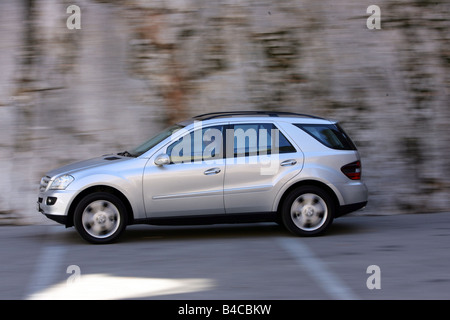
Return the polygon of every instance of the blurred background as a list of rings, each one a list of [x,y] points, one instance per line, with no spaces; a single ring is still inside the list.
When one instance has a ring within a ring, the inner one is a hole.
[[[307,113],[339,120],[358,146],[363,160],[363,174],[370,191],[369,205],[361,214],[423,213],[449,211],[450,197],[450,102],[450,3],[446,0],[375,1],[239,0],[29,0],[11,1],[1,0],[0,8],[0,224],[40,223],[47,220],[35,211],[39,181],[46,171],[66,163],[124,150],[138,144],[173,122],[201,113],[236,110],[271,110]],[[381,30],[370,30],[366,27],[368,6],[376,4],[381,8]],[[65,11],[72,4],[81,8],[81,29],[68,30],[66,23],[71,14]]]

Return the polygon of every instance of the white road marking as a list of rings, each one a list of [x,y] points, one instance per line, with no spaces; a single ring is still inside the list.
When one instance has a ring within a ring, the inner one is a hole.
[[[35,293],[43,290],[53,284],[56,278],[56,276],[60,271],[61,266],[65,251],[64,247],[60,245],[46,245],[44,241],[44,247],[43,247],[36,263],[36,266],[31,278],[30,283],[27,289],[25,298],[28,299]],[[56,233],[57,227],[52,226],[48,228],[48,234]]]
[[[309,248],[300,238],[293,238],[289,237],[283,238],[275,238],[279,245],[293,257],[297,263],[307,270],[310,275],[332,299],[343,300],[358,300],[358,297],[353,293],[351,289],[344,284],[338,277],[329,270],[326,266]]]

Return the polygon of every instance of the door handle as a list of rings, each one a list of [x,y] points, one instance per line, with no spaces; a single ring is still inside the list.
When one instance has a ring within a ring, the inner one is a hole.
[[[286,160],[280,163],[282,164],[279,165],[284,166],[292,166],[298,163],[297,162],[297,161],[293,159],[288,159],[290,160]]]
[[[222,171],[218,168],[212,168],[210,169],[209,169],[205,171],[204,172],[205,175],[212,175],[220,173]]]

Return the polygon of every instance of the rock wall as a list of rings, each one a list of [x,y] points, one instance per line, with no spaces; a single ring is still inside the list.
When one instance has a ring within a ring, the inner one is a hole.
[[[125,149],[140,142],[170,123],[200,113],[227,110],[273,110],[302,112],[338,119],[354,139],[363,157],[363,172],[370,191],[370,204],[362,214],[382,214],[448,211],[450,186],[449,133],[450,34],[449,29],[450,4],[444,0],[389,1],[324,1],[208,0],[112,1],[26,0],[0,3],[0,149],[0,221],[42,222],[34,208],[39,178],[49,169],[71,161]],[[68,30],[66,8],[73,3],[81,7],[81,30]],[[374,4],[381,8],[381,30],[369,30],[366,25],[368,6]]]

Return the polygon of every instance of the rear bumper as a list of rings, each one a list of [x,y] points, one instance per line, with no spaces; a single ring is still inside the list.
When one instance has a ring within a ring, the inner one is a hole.
[[[361,202],[347,205],[340,206],[338,211],[337,212],[335,217],[339,217],[355,211],[365,207],[366,206],[368,201],[363,201],[365,202]]]

